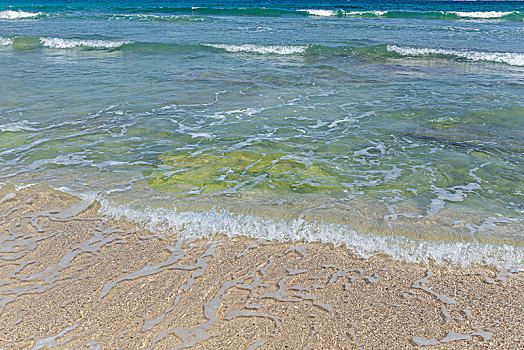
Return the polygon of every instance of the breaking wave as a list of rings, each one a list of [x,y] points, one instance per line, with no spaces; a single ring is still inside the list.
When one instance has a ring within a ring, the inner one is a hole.
[[[372,18],[402,18],[425,19],[460,20],[475,19],[517,21],[524,21],[524,14],[520,11],[420,11],[398,10],[357,10],[335,9],[300,9],[296,10],[290,9],[266,8],[237,8],[185,7],[142,7],[140,8],[118,8],[114,10],[122,10],[124,14],[106,16],[94,15],[94,17],[106,17],[110,20],[119,19],[125,19],[147,21],[166,21],[170,22],[191,21],[201,21],[211,17],[295,17],[299,16],[326,17],[349,17]],[[42,12],[27,12],[20,10],[6,10],[0,12],[0,18],[9,20],[46,17]],[[53,16],[77,16],[70,13],[65,14],[53,13]],[[80,17],[86,17],[83,13]]]
[[[310,15],[315,16],[328,17],[342,15],[342,11],[340,10],[332,10],[314,9],[302,9],[296,11],[300,12],[304,12]]]
[[[73,49],[77,48],[82,49],[103,50],[112,49],[116,49],[124,45],[132,43],[132,41],[118,41],[96,40],[72,39],[57,38],[41,37],[43,38],[21,36],[17,36],[12,38],[4,38],[0,37],[0,46],[11,46],[16,49],[22,49],[20,50],[41,48],[60,49]]]
[[[93,40],[66,39],[57,38],[40,38],[39,40],[42,46],[50,48],[63,49],[68,49],[80,47],[92,49],[112,49],[120,47],[123,45],[131,43],[131,41],[115,41]]]
[[[136,42],[129,40],[114,41],[102,40],[54,38],[42,38],[17,36],[13,38],[6,38],[0,37],[0,46],[10,46],[16,49],[33,49],[37,48],[60,49],[105,50],[112,51],[158,53],[180,53],[200,51],[207,51],[217,53],[240,53],[260,55],[294,55],[307,57],[322,56],[353,56],[365,58],[381,58],[418,57],[477,62],[481,61],[485,62],[502,63],[514,66],[524,66],[524,53],[512,52],[493,52],[449,49],[431,48],[418,48],[384,44],[358,47],[345,46],[301,45],[292,45],[220,44],[209,43],[193,45],[184,45],[164,43],[156,43]]]
[[[11,20],[22,19],[35,18],[43,15],[42,14],[41,12],[36,13],[30,12],[9,10],[4,10],[6,11],[0,11],[0,20]]]
[[[371,18],[375,17],[392,18],[402,18],[425,19],[441,19],[446,20],[469,19],[490,19],[514,21],[523,21],[524,17],[524,13],[517,11],[506,12],[494,11],[482,11],[470,12],[448,11],[431,11],[421,12],[415,11],[376,10],[372,11],[338,11],[337,15],[342,16]]]
[[[496,52],[459,51],[457,50],[437,49],[423,48],[416,48],[402,47],[394,45],[387,45],[387,49],[388,51],[397,53],[404,56],[419,56],[460,58],[472,61],[487,61],[499,63],[504,63],[516,66],[524,66],[524,53]]]
[[[12,45],[13,43],[13,39],[9,38],[6,38],[0,37],[0,46],[5,46]]]
[[[270,54],[287,55],[304,53],[308,46],[294,46],[272,45],[253,45],[249,44],[243,45],[236,45],[214,44],[203,44],[206,46],[224,50],[228,52],[241,52],[263,54]]]

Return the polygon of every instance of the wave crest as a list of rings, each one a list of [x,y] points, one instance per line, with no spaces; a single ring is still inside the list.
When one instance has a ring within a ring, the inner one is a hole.
[[[299,12],[305,12],[309,14],[309,15],[316,16],[326,17],[337,16],[343,13],[339,10],[333,10],[313,9],[300,9]]]
[[[496,52],[459,51],[457,50],[440,49],[420,48],[416,48],[402,47],[394,45],[387,45],[387,51],[394,52],[403,56],[436,56],[440,55],[445,56],[452,56],[473,61],[488,61],[507,64],[517,66],[524,66],[524,53]]]
[[[9,20],[20,19],[34,18],[42,15],[42,13],[41,12],[35,13],[27,12],[19,10],[19,11],[10,10],[6,10],[4,11],[0,11],[0,19],[5,19]]]
[[[263,54],[269,54],[288,55],[304,53],[308,46],[276,45],[254,45],[250,44],[238,45],[214,44],[202,44],[205,46],[224,50],[228,52],[241,52]]]
[[[510,15],[515,14],[519,14],[519,12],[513,11],[509,12],[491,11],[482,12],[480,11],[470,12],[450,11],[445,13],[454,14],[460,17],[471,18],[487,19],[494,18],[501,18]]]
[[[13,43],[13,39],[9,38],[6,38],[0,37],[0,46],[5,46],[12,45]]]
[[[132,43],[129,41],[115,41],[93,40],[68,39],[54,38],[39,38],[40,42],[43,46],[48,48],[63,49],[79,48],[98,49],[112,49],[120,47],[123,45]]]
[[[33,49],[41,47],[52,49],[74,49],[158,53],[183,53],[208,50],[212,52],[239,53],[245,53],[263,55],[296,55],[309,57],[318,56],[352,56],[373,58],[388,57],[422,57],[455,60],[464,60],[476,62],[487,62],[502,63],[514,66],[524,67],[524,53],[510,52],[500,52],[472,51],[456,49],[422,48],[404,47],[396,45],[383,44],[359,47],[345,46],[301,45],[268,45],[246,44],[233,45],[229,44],[213,44],[185,45],[165,43],[143,42],[136,42],[127,40],[117,41],[79,39],[47,38],[23,37],[19,36],[14,38],[0,38],[0,46],[11,46],[16,49]]]

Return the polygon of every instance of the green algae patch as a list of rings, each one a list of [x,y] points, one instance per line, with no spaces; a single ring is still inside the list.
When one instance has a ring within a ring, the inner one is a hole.
[[[295,158],[283,153],[258,153],[241,150],[237,150],[219,154],[195,154],[186,153],[171,155],[164,155],[159,158],[162,164],[158,169],[149,175],[149,182],[151,187],[157,190],[178,193],[182,195],[227,192],[242,192],[250,189],[259,191],[308,193],[315,192],[329,193],[338,189],[338,177],[335,171],[314,162]]]

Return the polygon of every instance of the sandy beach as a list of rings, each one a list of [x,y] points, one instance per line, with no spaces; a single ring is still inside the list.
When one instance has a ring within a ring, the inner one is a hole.
[[[518,349],[524,347],[524,274],[479,267],[461,268],[401,263],[379,255],[363,260],[346,249],[324,244],[279,243],[245,238],[214,237],[210,240],[187,241],[176,235],[157,235],[129,224],[105,218],[98,213],[99,204],[40,185],[24,187],[7,184],[0,189],[1,264],[0,269],[0,347],[4,349],[177,349],[181,348],[212,349],[224,348],[251,349],[400,349],[421,347],[435,349]]]
[[[212,350],[261,349],[524,349],[524,1],[262,0],[234,1],[159,0],[0,0],[0,350],[27,349],[208,349]]]

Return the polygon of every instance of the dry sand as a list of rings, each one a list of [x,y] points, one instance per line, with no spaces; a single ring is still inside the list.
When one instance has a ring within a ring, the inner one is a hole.
[[[276,243],[243,238],[230,239],[218,236],[210,240],[187,242],[176,235],[166,236],[156,235],[123,222],[116,222],[99,216],[97,203],[82,202],[76,197],[39,185],[16,190],[11,183],[0,188],[0,349],[160,349],[193,347],[197,349],[399,349],[424,347],[430,349],[524,349],[524,274],[493,270],[483,267],[465,269],[400,263],[381,256],[362,260],[346,249],[323,244]]]

